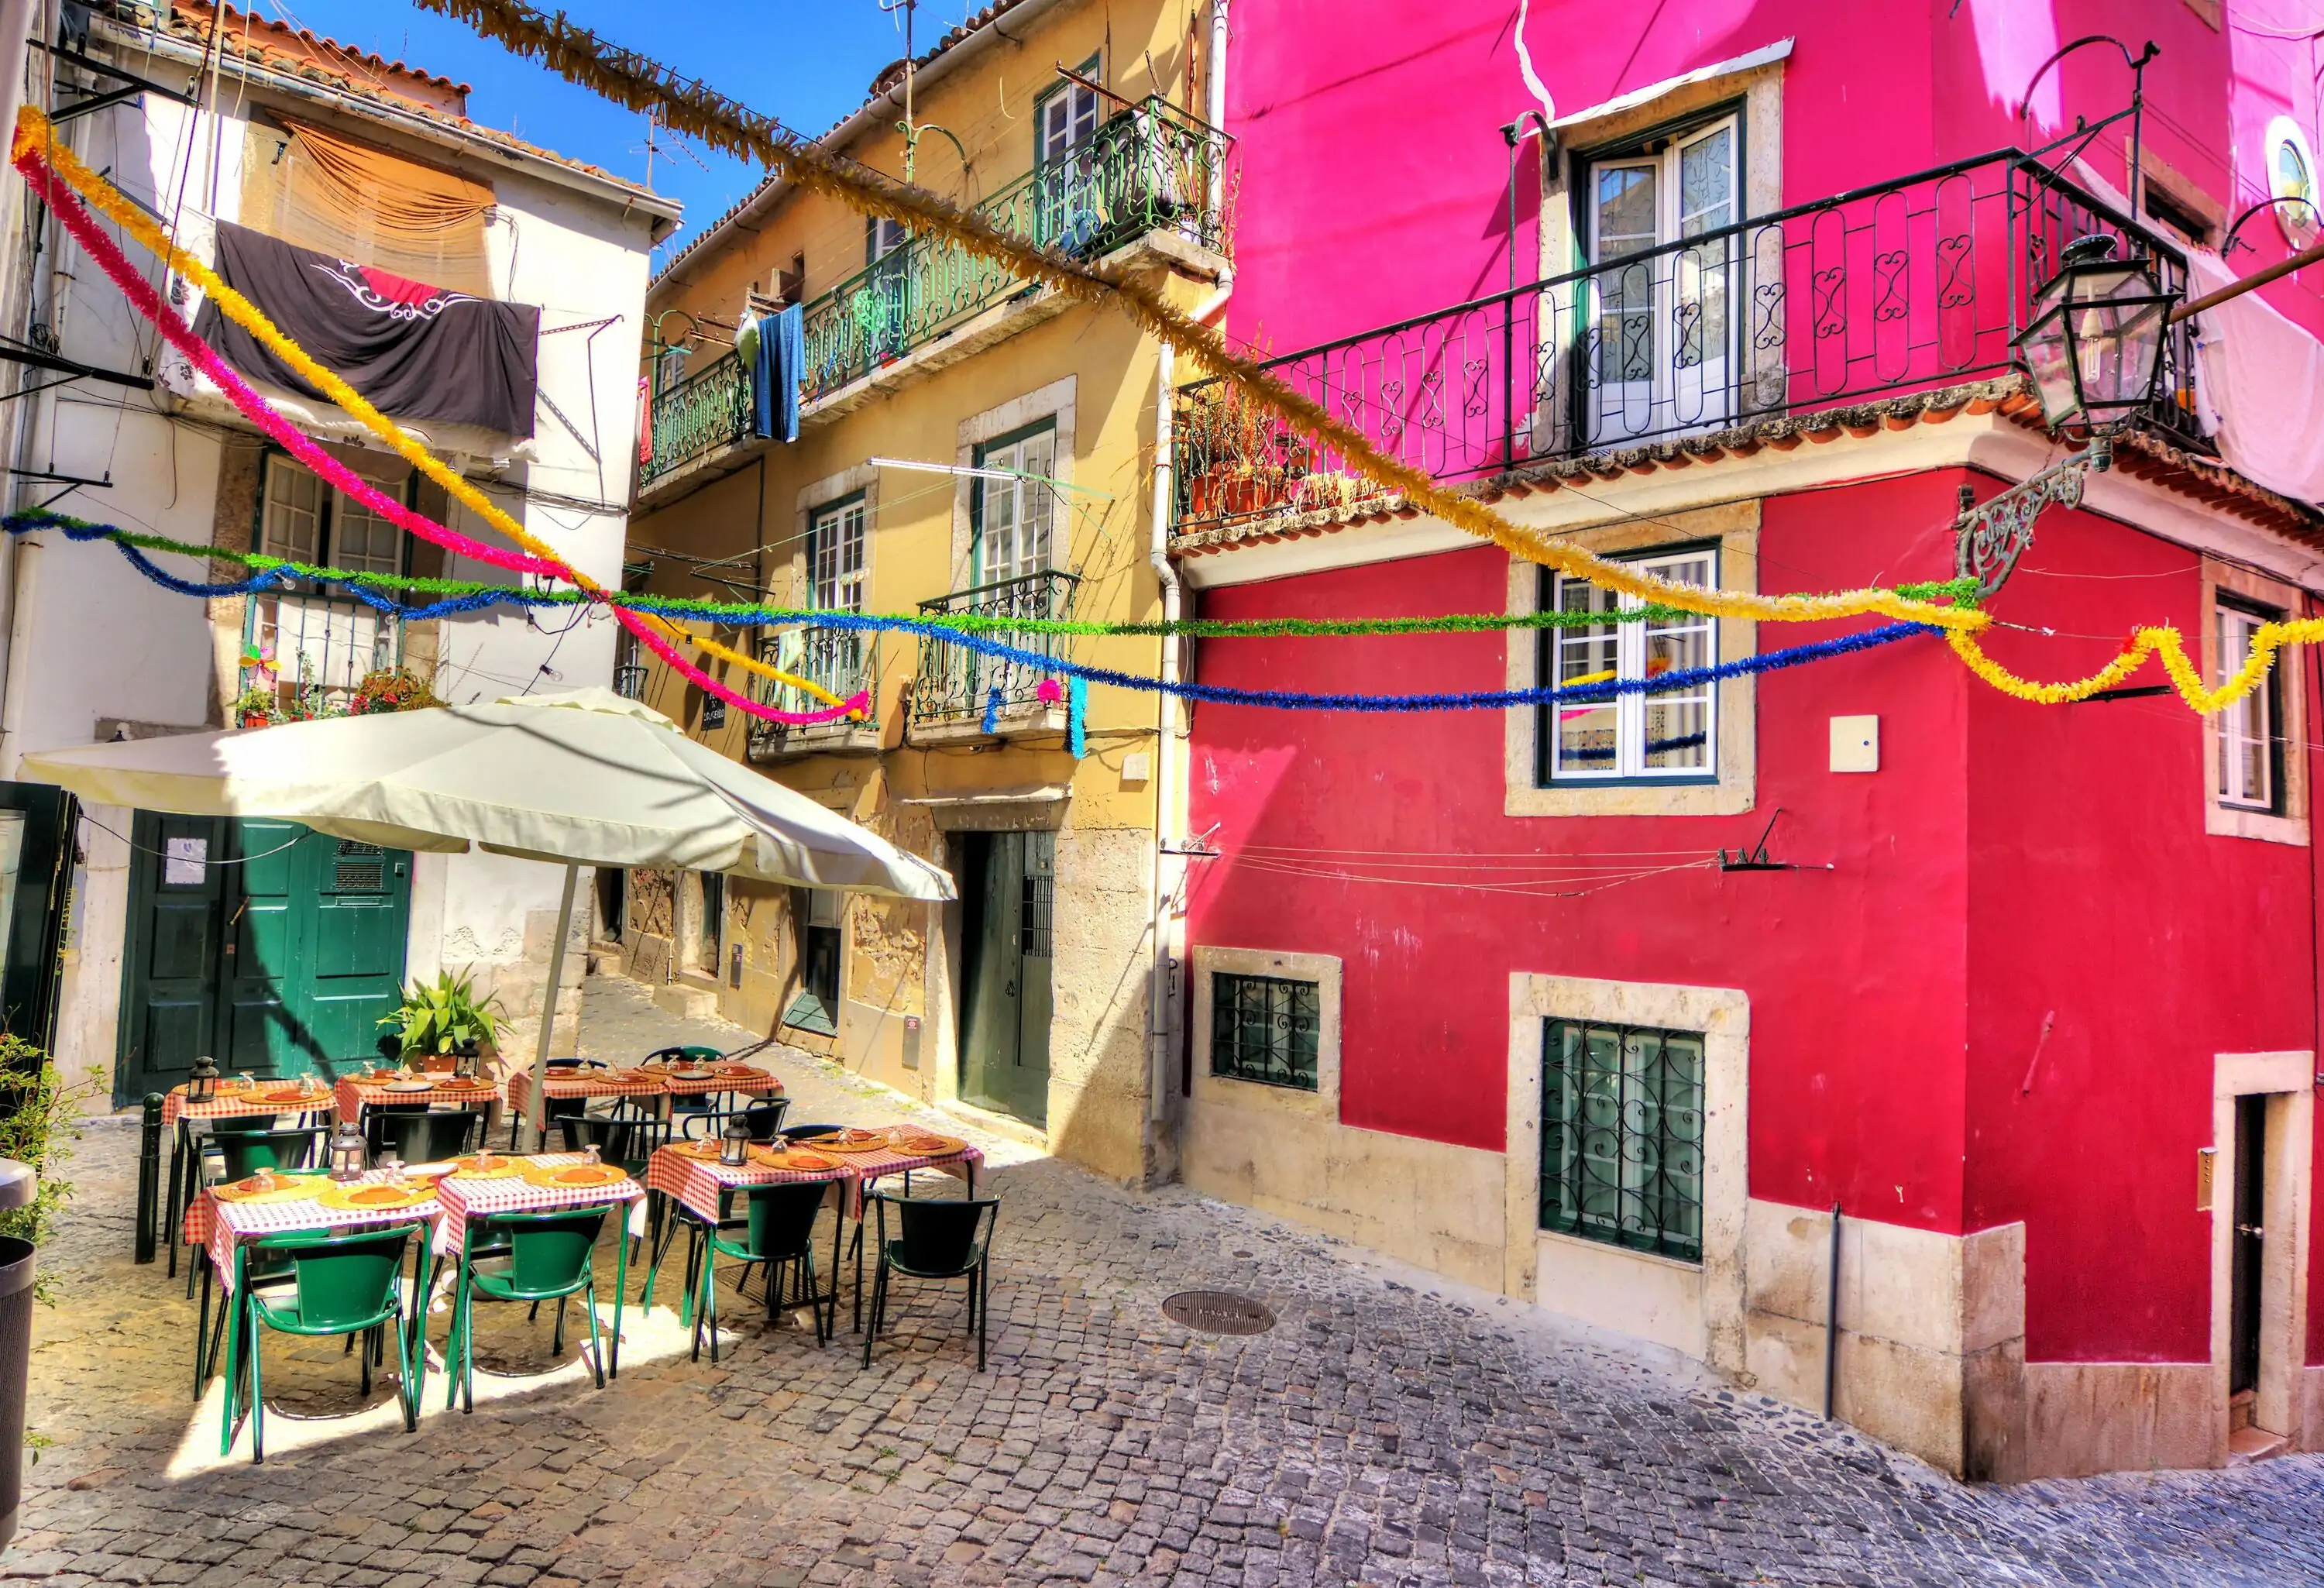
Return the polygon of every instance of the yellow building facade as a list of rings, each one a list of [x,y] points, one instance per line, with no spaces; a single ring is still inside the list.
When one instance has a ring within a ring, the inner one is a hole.
[[[951,871],[962,899],[944,908],[768,888],[699,876],[634,873],[602,906],[632,975],[928,1101],[1012,1120],[1061,1154],[1125,1182],[1167,1178],[1175,1168],[1162,1106],[1178,1082],[1173,892],[1161,797],[1178,718],[1155,692],[1089,686],[1079,759],[1072,753],[1066,674],[918,635],[813,625],[752,631],[694,626],[846,697],[869,694],[868,719],[786,728],[725,707],[649,656],[627,659],[619,681],[696,735]],[[629,533],[631,588],[823,611],[1151,623],[1165,613],[1155,526],[1157,422],[1167,413],[1167,365],[1127,317],[1023,284],[936,239],[917,238],[780,181],[768,183],[672,261],[650,291],[645,431]],[[913,180],[1065,254],[1140,275],[1195,311],[1221,295],[1231,198],[1222,142],[1204,119],[1208,5],[1020,0],[991,7],[912,65],[892,67],[825,144],[877,170]],[[736,328],[796,304],[803,351],[797,439],[758,438]],[[998,635],[1043,657],[1153,678],[1166,660],[1157,637]],[[710,661],[721,681],[793,711],[821,702]]]

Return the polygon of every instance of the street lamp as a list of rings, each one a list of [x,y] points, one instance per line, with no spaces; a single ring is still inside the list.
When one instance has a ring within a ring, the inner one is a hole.
[[[2165,326],[2180,294],[2162,290],[2140,260],[2115,258],[2116,239],[2101,235],[2080,238],[2063,250],[2061,271],[2034,295],[2032,322],[2013,344],[2025,363],[2049,427],[2080,426],[2096,437],[2118,433],[2152,402],[2160,379]]]

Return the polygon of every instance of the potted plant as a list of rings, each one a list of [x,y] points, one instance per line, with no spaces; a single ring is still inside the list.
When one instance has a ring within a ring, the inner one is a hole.
[[[278,719],[278,701],[273,688],[253,684],[244,689],[235,701],[233,709],[236,725],[243,728],[257,728],[273,725]]]
[[[377,714],[442,706],[446,704],[434,694],[430,681],[407,667],[392,667],[374,669],[362,679],[347,708],[350,715]]]
[[[469,978],[442,972],[433,983],[416,982],[406,991],[400,1007],[377,1023],[392,1028],[400,1039],[402,1061],[407,1067],[447,1071],[454,1068],[464,1049],[473,1045],[479,1054],[493,1055],[495,1037],[505,1014],[496,994],[479,999]]]

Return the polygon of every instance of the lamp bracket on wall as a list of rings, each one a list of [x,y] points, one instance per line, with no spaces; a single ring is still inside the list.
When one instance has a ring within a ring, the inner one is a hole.
[[[1978,580],[1978,599],[1987,599],[1998,591],[2033,540],[2034,522],[2043,509],[2052,504],[2070,508],[2080,503],[2087,473],[2111,467],[2111,441],[2106,437],[2095,437],[2085,450],[2063,459],[1982,503],[1976,502],[1972,486],[1961,485],[1957,530],[1956,575]]]

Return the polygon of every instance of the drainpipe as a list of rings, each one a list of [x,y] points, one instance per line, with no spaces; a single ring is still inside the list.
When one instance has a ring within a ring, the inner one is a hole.
[[[1223,132],[1226,116],[1226,71],[1230,0],[1211,0],[1210,42],[1205,86],[1205,120],[1212,128]],[[1213,218],[1224,217],[1225,178],[1224,166],[1225,150],[1222,145],[1209,164],[1204,213]]]
[[[1155,859],[1148,1008],[1148,1123],[1162,1122],[1177,1081],[1173,1023],[1168,1019],[1173,966],[1178,956],[1170,914],[1184,863],[1168,852],[1182,847],[1185,807],[1178,791],[1185,776],[1178,766],[1183,722],[1179,700],[1166,691],[1158,696],[1156,764]],[[1183,614],[1183,586],[1169,554],[1168,538],[1175,510],[1174,448],[1175,350],[1166,343],[1157,350],[1155,392],[1155,451],[1150,516],[1149,561],[1160,587],[1165,623],[1176,624]],[[1205,89],[1205,118],[1213,127],[1222,127],[1225,112],[1225,69],[1229,0],[1212,0],[1210,58]],[[1166,684],[1179,680],[1182,649],[1176,632],[1165,631],[1158,673]],[[1193,312],[1193,319],[1207,319],[1222,307],[1232,289],[1231,269],[1222,271],[1213,291]],[[1222,214],[1224,179],[1222,154],[1211,162],[1206,199],[1211,215]]]

